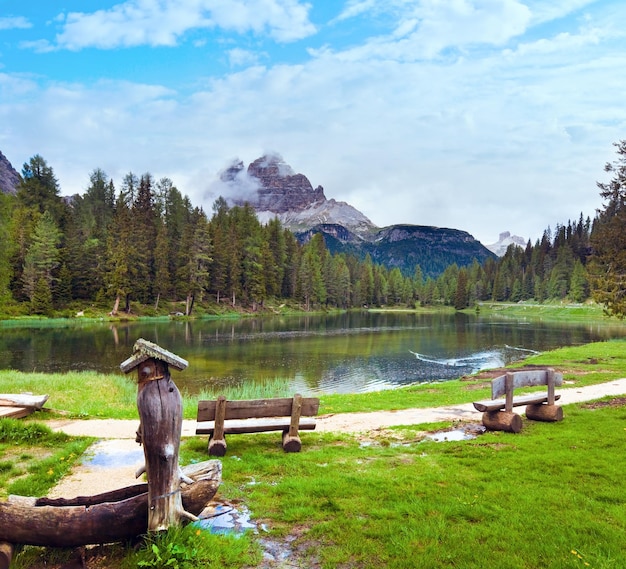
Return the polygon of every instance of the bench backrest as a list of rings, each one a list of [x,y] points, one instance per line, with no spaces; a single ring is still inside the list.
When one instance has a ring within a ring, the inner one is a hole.
[[[548,385],[548,374],[552,372],[554,380],[554,385],[558,386],[562,385],[563,378],[562,374],[550,369],[545,369],[541,370],[527,370],[512,372],[508,374],[513,376],[513,389],[538,386],[544,385]],[[506,394],[506,374],[492,380],[492,399],[496,399]]]
[[[286,417],[291,416],[292,410],[293,398],[279,398],[275,399],[247,400],[226,400],[225,419],[239,419],[273,417]],[[202,400],[198,402],[198,410],[197,419],[199,422],[204,421],[214,421],[216,416],[217,400]],[[313,416],[317,415],[319,408],[319,398],[307,398],[303,397],[301,400],[302,404],[300,415],[305,416]]]

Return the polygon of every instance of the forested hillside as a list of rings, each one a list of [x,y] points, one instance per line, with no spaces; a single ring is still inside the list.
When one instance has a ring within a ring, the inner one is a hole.
[[[303,245],[275,219],[262,225],[249,205],[229,207],[221,197],[214,203],[210,215],[183,196],[170,179],[154,180],[150,174],[127,174],[118,188],[102,169],[93,170],[86,193],[63,199],[53,169],[38,154],[24,165],[16,195],[0,194],[0,297],[4,314],[70,314],[94,306],[114,313],[133,311],[134,302],[146,313],[180,312],[191,316],[199,306],[206,313],[228,305],[231,309],[260,310],[285,302],[306,310],[319,307],[343,308],[386,305],[445,304],[461,309],[481,300],[507,301],[561,299],[582,302],[590,295],[586,267],[593,224],[589,218],[557,225],[553,233],[548,228],[540,240],[523,248],[511,246],[504,257],[465,267],[449,266],[436,278],[424,279],[419,265],[408,277],[397,268],[391,268],[347,254],[331,254],[319,233]]]

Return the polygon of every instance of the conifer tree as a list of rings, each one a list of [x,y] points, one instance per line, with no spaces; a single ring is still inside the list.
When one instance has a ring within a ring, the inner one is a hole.
[[[9,228],[11,212],[11,202],[15,200],[13,197],[0,192],[0,303],[7,303],[11,298],[10,284],[12,273],[12,269],[10,261],[12,252],[14,245],[10,239],[10,233]]]
[[[607,313],[623,319],[626,314],[626,139],[614,144],[618,157],[614,162],[605,164],[605,171],[613,176],[609,182],[597,184],[604,203],[603,209],[599,211],[591,234],[592,256],[589,266],[593,298],[604,306]]]
[[[130,296],[132,292],[133,276],[131,265],[133,261],[133,238],[131,220],[131,213],[124,194],[121,190],[116,203],[115,215],[107,239],[106,271],[104,280],[107,291],[115,299],[111,315],[117,315],[119,308],[120,300],[125,297],[125,311],[130,312]]]
[[[52,294],[49,283],[42,275],[38,279],[33,289],[33,292],[31,298],[31,313],[36,314],[50,316],[52,312],[53,303],[52,302]]]
[[[463,268],[459,270],[457,281],[457,285],[455,293],[454,302],[454,306],[455,310],[462,310],[468,307],[468,277],[467,270]]]
[[[48,291],[52,291],[53,277],[53,271],[59,264],[59,246],[61,239],[61,234],[51,214],[46,210],[41,216],[34,229],[31,242],[25,257],[23,276],[25,294],[32,300],[35,293],[35,289],[40,279],[45,281]]]
[[[44,158],[39,155],[34,155],[29,162],[24,164],[22,170],[22,179],[17,189],[16,197],[21,206],[42,214],[47,210],[58,228],[63,228],[65,213],[65,206],[60,196],[60,188],[52,168],[48,165]]]

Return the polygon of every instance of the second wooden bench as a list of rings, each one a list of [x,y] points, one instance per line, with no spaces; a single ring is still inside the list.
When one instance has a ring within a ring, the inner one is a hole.
[[[525,370],[508,373],[492,380],[492,400],[473,402],[474,407],[479,411],[483,412],[483,425],[490,430],[502,430],[516,433],[521,431],[522,427],[521,417],[513,412],[513,407],[520,406],[526,406],[525,414],[527,418],[540,421],[560,421],[563,417],[563,409],[554,403],[561,397],[555,394],[555,386],[562,386],[562,374],[555,372],[552,368],[536,370]],[[547,391],[518,396],[514,397],[514,390],[526,387],[542,386],[547,386]],[[505,399],[497,399],[504,395]]]
[[[319,398],[305,398],[298,394],[291,398],[285,398],[250,400],[228,400],[222,395],[217,400],[199,401],[198,406],[196,434],[209,434],[208,453],[213,456],[224,456],[227,449],[225,434],[237,434],[282,431],[282,447],[287,452],[298,452],[302,449],[298,430],[313,430],[316,426],[316,418],[319,408]]]

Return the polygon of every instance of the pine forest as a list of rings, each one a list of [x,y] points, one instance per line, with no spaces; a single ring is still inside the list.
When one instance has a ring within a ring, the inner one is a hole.
[[[5,318],[27,314],[72,316],[81,311],[105,309],[114,316],[126,313],[197,315],[235,310],[246,311],[274,310],[284,305],[304,310],[380,306],[450,305],[459,310],[483,301],[507,302],[561,300],[582,303],[594,295],[618,316],[622,307],[614,297],[620,286],[620,270],[614,275],[607,259],[625,255],[624,234],[626,142],[616,143],[619,159],[604,168],[615,175],[612,182],[598,185],[606,207],[592,219],[583,217],[546,229],[541,239],[522,248],[512,244],[503,257],[462,267],[452,264],[435,278],[424,278],[418,265],[411,274],[373,263],[371,259],[329,252],[320,234],[303,244],[276,220],[261,225],[250,205],[230,207],[222,197],[214,202],[210,214],[190,202],[167,177],[156,181],[149,173],[138,176],[129,172],[117,187],[102,169],[92,171],[85,194],[63,199],[52,167],[38,154],[24,164],[16,194],[0,194],[0,311]]]

